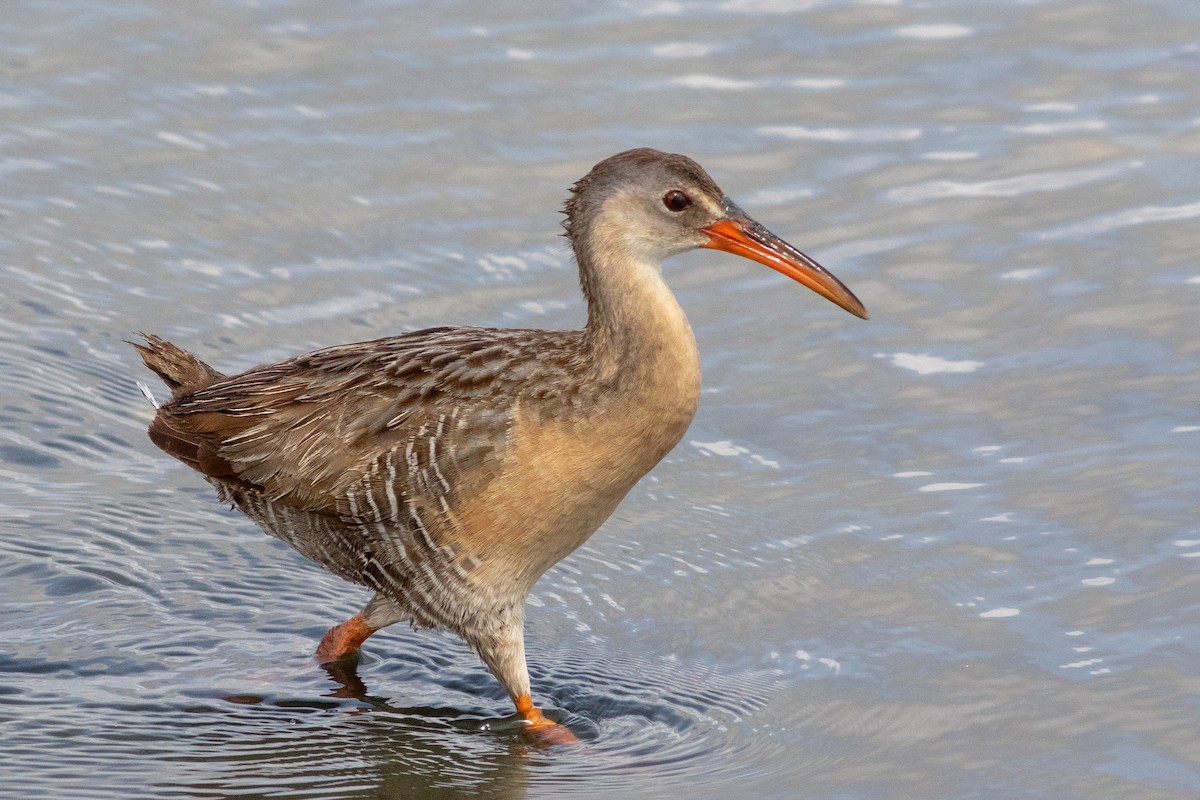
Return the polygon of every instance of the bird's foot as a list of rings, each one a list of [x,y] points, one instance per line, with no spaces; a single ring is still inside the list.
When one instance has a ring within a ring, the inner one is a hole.
[[[567,726],[545,719],[540,724],[528,723],[521,728],[521,735],[528,743],[539,749],[562,745],[573,745],[578,744],[580,740]]]
[[[521,735],[528,742],[538,748],[577,744],[580,740],[567,726],[555,722],[544,716],[540,709],[533,705],[531,698],[526,694],[517,699],[516,704],[517,710],[524,723],[521,729]]]
[[[344,660],[358,652],[361,645],[376,629],[369,625],[360,612],[344,622],[329,629],[318,646],[314,658],[320,664],[328,664]]]

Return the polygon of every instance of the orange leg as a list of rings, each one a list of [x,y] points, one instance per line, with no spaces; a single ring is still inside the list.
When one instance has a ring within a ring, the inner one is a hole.
[[[325,664],[342,660],[357,652],[364,641],[379,629],[368,624],[363,614],[358,613],[346,621],[331,628],[324,636],[314,655],[318,663]]]
[[[545,717],[537,707],[533,705],[530,695],[522,693],[514,702],[518,713],[526,723],[522,730],[522,735],[531,743],[538,747],[546,747],[579,743],[579,739],[570,729]]]

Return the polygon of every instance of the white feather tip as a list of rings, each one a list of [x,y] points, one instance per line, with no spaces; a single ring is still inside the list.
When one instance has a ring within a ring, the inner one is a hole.
[[[155,409],[159,409],[160,405],[154,396],[149,386],[142,381],[138,380],[136,384],[138,388]]]

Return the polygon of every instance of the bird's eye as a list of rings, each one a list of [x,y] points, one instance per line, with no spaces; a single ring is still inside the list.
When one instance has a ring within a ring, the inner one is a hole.
[[[663,203],[666,208],[673,212],[681,212],[687,209],[691,204],[691,200],[686,193],[678,189],[672,189],[663,196]]]

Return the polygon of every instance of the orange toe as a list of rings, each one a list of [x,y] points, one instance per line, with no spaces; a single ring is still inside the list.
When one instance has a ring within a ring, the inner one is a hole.
[[[314,655],[318,663],[325,664],[340,661],[356,653],[367,638],[377,630],[368,625],[363,615],[359,613],[342,623],[330,629],[324,636]]]
[[[520,734],[530,743],[539,748],[561,745],[569,745],[579,743],[579,738],[567,727],[546,718],[538,708],[532,704],[531,698],[527,695],[521,695],[515,703],[518,713],[524,721]]]
[[[545,748],[562,745],[573,745],[578,744],[580,740],[569,728],[563,725],[545,719],[541,725],[529,724],[521,728],[521,736],[530,744],[538,748]]]

